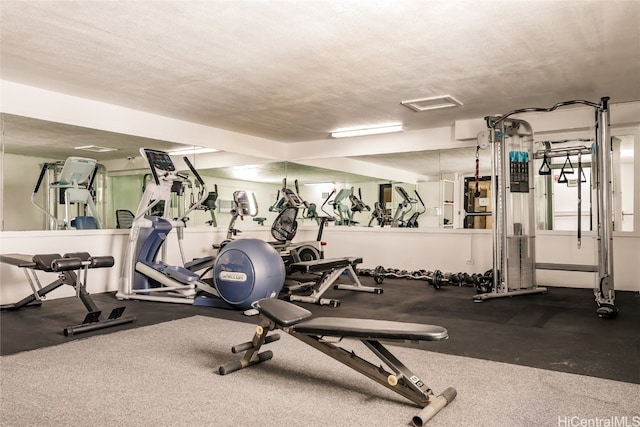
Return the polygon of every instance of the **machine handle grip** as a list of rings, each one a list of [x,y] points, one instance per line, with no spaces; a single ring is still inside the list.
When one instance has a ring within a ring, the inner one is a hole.
[[[204,181],[203,180],[188,158],[189,157],[184,156],[183,159],[189,168],[194,174],[194,175],[198,181],[201,185],[204,185]]]
[[[89,181],[87,185],[87,190],[92,191],[96,176],[97,176],[98,169],[98,165],[96,165],[93,170],[90,176]]]
[[[328,202],[331,197],[335,194],[337,190],[334,188],[327,197],[324,201],[322,205],[323,206]]]
[[[39,191],[40,185],[41,185],[47,170],[50,164],[48,163],[44,163],[42,168],[40,174],[33,192],[33,194],[35,194]]]

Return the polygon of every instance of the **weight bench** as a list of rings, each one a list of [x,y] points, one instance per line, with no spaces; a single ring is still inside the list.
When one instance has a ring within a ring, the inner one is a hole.
[[[64,285],[71,285],[76,291],[76,297],[81,300],[88,312],[81,324],[64,328],[63,332],[65,336],[96,330],[132,322],[136,320],[134,316],[122,317],[126,307],[114,308],[106,320],[101,318],[101,312],[92,299],[86,288],[87,270],[94,268],[106,268],[114,266],[114,258],[110,256],[91,257],[87,252],[67,253],[64,257],[57,254],[41,254],[37,255],[13,254],[0,255],[0,262],[16,266],[23,269],[32,291],[30,295],[15,303],[0,306],[1,310],[15,310],[28,306],[40,306],[48,293]],[[36,274],[37,270],[41,271],[58,273],[59,278],[43,288]],[[84,270],[84,280],[80,280],[77,272]]]
[[[340,301],[336,299],[330,299],[322,298],[322,295],[333,285],[333,289],[347,290],[379,294],[383,294],[383,289],[373,287],[363,286],[359,280],[354,268],[356,265],[362,263],[362,258],[346,258],[320,259],[293,263],[288,266],[292,273],[296,272],[304,274],[312,274],[317,276],[317,279],[313,281],[303,282],[296,281],[290,278],[285,283],[284,287],[289,293],[288,300],[293,301],[304,302],[335,307],[340,306]],[[334,284],[345,271],[352,284]],[[293,293],[305,289],[312,289],[312,293],[308,295],[297,295]]]
[[[447,330],[443,327],[420,324],[367,319],[318,317],[310,320],[305,320],[313,313],[303,308],[282,300],[270,298],[258,300],[253,306],[259,311],[261,323],[257,328],[252,340],[232,347],[232,353],[246,352],[242,359],[220,366],[218,371],[221,376],[273,358],[273,352],[269,350],[259,353],[260,349],[263,345],[280,339],[280,334],[267,335],[272,331],[279,329],[311,346],[419,405],[423,410],[412,418],[415,426],[423,425],[456,397],[456,390],[450,387],[437,397],[422,380],[399,361],[379,340],[397,342],[440,341],[448,338]],[[358,356],[353,352],[337,345],[344,338],[354,338],[359,340],[377,356],[392,372],[387,371],[382,365],[376,365]],[[325,337],[338,338],[327,342]]]

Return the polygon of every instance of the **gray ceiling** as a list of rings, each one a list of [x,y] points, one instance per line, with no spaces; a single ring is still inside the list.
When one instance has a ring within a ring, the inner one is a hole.
[[[610,95],[612,102],[640,101],[640,1],[512,1],[392,0],[170,1],[1,1],[0,11],[2,79],[287,143],[325,139],[333,129],[402,122],[407,131],[451,125],[458,119],[478,118],[524,107],[548,107],[560,101],[575,99],[597,100]],[[417,113],[399,104],[404,100],[450,94],[465,105],[435,112]]]

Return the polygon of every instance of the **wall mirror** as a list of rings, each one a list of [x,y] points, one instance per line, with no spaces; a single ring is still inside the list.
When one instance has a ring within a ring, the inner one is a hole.
[[[429,150],[389,155],[353,156],[346,158],[367,166],[351,169],[338,159],[287,162],[223,152],[187,155],[205,180],[207,191],[216,193],[215,209],[200,209],[190,215],[188,226],[228,226],[233,192],[237,190],[255,191],[260,211],[255,220],[245,225],[270,226],[277,215],[277,203],[281,196],[284,177],[291,189],[297,180],[299,194],[311,207],[300,212],[300,226],[317,224],[317,216],[332,216],[334,226],[363,227],[388,227],[392,225],[432,229],[464,228],[491,229],[490,149],[478,151],[478,179],[476,183],[476,146],[441,150]],[[51,220],[33,205],[32,197],[44,164],[51,164],[34,199],[37,204],[63,218],[66,214],[59,198],[59,189],[49,188],[62,171],[64,161],[70,157],[95,158],[100,166],[94,182],[95,205],[103,228],[118,228],[117,211],[135,211],[147,180],[148,168],[139,153],[139,147],[151,147],[167,151],[186,148],[183,144],[102,131],[2,113],[2,177],[2,231],[39,230],[53,229]],[[539,229],[573,230],[577,221],[575,186],[538,179],[537,217]],[[635,134],[614,136],[614,180],[617,184],[616,231],[633,231],[634,158]],[[176,216],[203,190],[196,185],[187,186],[183,196],[174,200]],[[416,179],[406,180],[392,172],[405,169],[415,171]],[[583,224],[590,224],[585,192],[583,196]],[[557,173],[561,169],[564,159],[555,159],[552,167]],[[584,175],[589,179],[589,158],[584,156]],[[578,158],[570,158],[575,165]]]
[[[546,151],[550,154],[536,161],[536,172],[546,171],[547,174],[536,173],[536,214],[537,228],[541,230],[554,230],[577,231],[579,227],[583,231],[593,230],[597,227],[595,205],[596,192],[592,190],[594,175],[591,151],[592,139],[577,139],[573,140],[541,141],[536,143],[537,152]],[[613,222],[615,231],[634,231],[634,218],[633,214],[634,194],[634,150],[636,135],[632,134],[612,135],[613,207]]]

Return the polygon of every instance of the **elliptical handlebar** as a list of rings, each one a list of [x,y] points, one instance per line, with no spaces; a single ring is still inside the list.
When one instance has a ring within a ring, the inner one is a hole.
[[[335,221],[335,217],[332,214],[328,213],[325,209],[325,205],[328,203],[332,196],[336,193],[337,189],[335,187],[329,194],[326,198],[321,206],[321,210],[329,217],[333,218]]]
[[[417,197],[417,199],[426,211],[426,206],[423,201],[421,197],[417,191],[418,190],[414,190],[415,193]]]
[[[34,196],[38,192],[43,180],[47,170],[48,170],[50,163],[48,163],[44,162],[38,179],[34,189],[33,192]]]
[[[186,156],[182,158],[196,178],[198,182],[201,186],[200,198],[189,207],[181,216],[176,219],[176,221],[182,221],[193,211],[197,209],[202,206],[209,196],[209,193],[206,184],[188,158]],[[182,175],[177,173],[176,176],[181,177],[182,179]],[[187,177],[184,179],[188,179],[188,175]]]
[[[45,209],[39,204],[35,200],[36,196],[43,181],[47,171],[52,164],[54,163],[50,163],[44,162],[40,174],[34,189],[31,196],[31,202],[37,209],[43,213],[52,220],[55,224],[56,230],[59,226],[57,217],[52,214]]]
[[[183,159],[184,161],[187,165],[196,178],[200,185],[206,188],[206,186],[204,180],[203,180],[198,172],[192,164],[188,158],[189,157],[184,156]],[[217,192],[217,187],[216,190]]]

